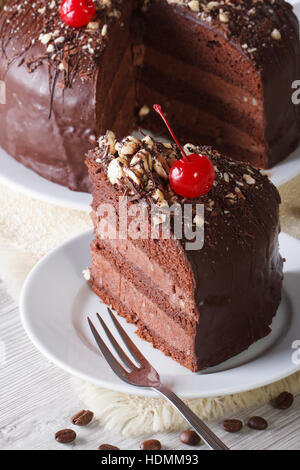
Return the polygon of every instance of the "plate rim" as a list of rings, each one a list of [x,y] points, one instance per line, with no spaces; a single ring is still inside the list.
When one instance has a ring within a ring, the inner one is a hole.
[[[115,382],[111,382],[93,377],[89,374],[84,373],[59,358],[53,351],[49,351],[47,347],[40,341],[36,333],[31,328],[29,324],[29,318],[26,313],[25,303],[28,287],[36,274],[43,265],[51,258],[66,247],[81,239],[92,235],[93,230],[91,229],[67,240],[44,256],[32,269],[28,275],[23,285],[20,297],[20,303],[19,308],[21,321],[24,329],[27,335],[36,348],[51,362],[73,376],[97,386],[110,390],[131,395],[155,398],[159,397],[156,392],[148,389],[136,387],[129,384],[125,383],[119,379]],[[270,376],[265,380],[258,381],[255,385],[250,386],[246,384],[240,385],[238,389],[229,386],[217,391],[203,394],[194,392],[183,391],[177,394],[184,399],[209,398],[213,398],[252,391],[288,377],[296,372],[300,371],[300,365],[293,364],[291,360],[290,368],[284,372]],[[281,235],[291,240],[300,244],[299,240],[282,231]],[[236,369],[244,367],[244,365],[236,366]]]

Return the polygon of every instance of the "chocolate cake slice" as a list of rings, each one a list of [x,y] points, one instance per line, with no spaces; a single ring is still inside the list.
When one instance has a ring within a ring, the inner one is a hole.
[[[171,163],[180,158],[180,153],[174,145],[160,143],[147,136],[140,140],[130,136],[118,142],[112,131],[99,139],[99,146],[89,153],[86,161],[93,188],[92,218],[94,223],[95,237],[91,245],[92,264],[90,271],[92,288],[104,301],[130,322],[136,324],[138,334],[178,362],[194,372],[217,364],[239,353],[270,332],[270,325],[281,300],[282,278],[282,261],[278,246],[280,196],[267,177],[249,165],[226,159],[210,147],[185,146],[186,152],[206,154],[215,167],[215,182],[209,193],[195,200],[187,200],[174,193],[169,184],[168,173]],[[187,204],[192,204],[192,217],[188,222],[193,230],[204,228],[203,244],[195,249],[187,248],[187,237],[176,237],[174,225],[170,224],[170,238],[164,236],[163,225],[172,206],[184,209]],[[124,237],[124,221],[127,216],[126,226],[137,223],[137,205],[147,214],[145,219],[150,220],[150,208],[159,208],[160,212],[151,219],[155,234],[141,230],[141,236],[132,236],[130,231]],[[204,209],[202,216],[194,212],[200,203]],[[126,197],[128,208],[125,218],[122,204]]]

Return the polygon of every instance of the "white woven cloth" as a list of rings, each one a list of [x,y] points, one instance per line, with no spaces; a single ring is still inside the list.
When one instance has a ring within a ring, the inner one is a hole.
[[[42,202],[16,192],[0,184],[0,279],[4,281],[11,296],[17,301],[24,281],[29,271],[40,258],[67,239],[92,227],[88,213],[66,209]],[[162,432],[179,429],[184,426],[184,421],[176,411],[164,400],[131,396],[103,389],[74,379],[74,387],[78,388],[81,397],[88,408],[92,409],[108,429],[128,435]],[[219,417],[227,413],[256,404],[261,404],[266,402],[283,390],[294,392],[300,391],[300,372],[284,380],[270,386],[241,394],[213,399],[205,399],[189,400],[188,403],[199,416],[207,419]],[[281,187],[281,193],[284,200],[281,220],[283,230],[300,238],[300,177]]]

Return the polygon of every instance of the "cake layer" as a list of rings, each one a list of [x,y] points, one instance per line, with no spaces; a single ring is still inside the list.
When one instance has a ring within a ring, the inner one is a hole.
[[[101,287],[93,285],[94,292],[102,299],[104,303],[111,306],[121,316],[125,318],[127,322],[135,324],[137,327],[136,333],[143,339],[151,343],[156,348],[162,351],[167,356],[169,356],[180,364],[195,372],[198,370],[195,362],[191,356],[184,350],[180,350],[173,347],[168,340],[167,342],[160,337],[156,330],[152,332],[146,326],[139,317],[134,316],[131,310],[128,310],[119,300],[114,297],[114,295],[107,292]]]
[[[214,112],[209,113],[203,108],[196,106],[185,101],[178,101],[162,94],[154,89],[148,88],[144,82],[139,88],[143,97],[143,102],[148,103],[152,101],[162,103],[169,120],[176,123],[178,120],[178,116],[184,116],[184,126],[181,121],[175,125],[176,133],[182,141],[193,142],[196,134],[199,140],[207,145],[213,145],[224,152],[231,157],[239,161],[250,161],[255,165],[262,168],[265,166],[264,159],[264,146],[255,141],[249,134],[230,122],[225,122],[217,117]],[[156,133],[165,134],[161,130],[161,124],[157,117],[151,114],[143,121],[143,125]]]
[[[133,323],[139,322],[149,333],[156,341],[163,340],[167,347],[179,351],[184,351],[185,361],[194,364],[194,358],[192,353],[194,344],[194,340],[193,335],[171,318],[166,311],[162,309],[154,302],[143,294],[130,280],[130,273],[126,276],[122,275],[114,263],[103,255],[101,250],[97,249],[95,245],[92,245],[91,253],[92,259],[91,278],[92,276],[92,286],[105,303],[112,306],[129,321]],[[159,336],[154,334],[159,324]]]
[[[143,68],[142,81],[147,87],[162,93],[166,96],[171,96],[175,101],[183,98],[188,104],[203,107],[207,102],[207,106],[216,107],[215,112],[217,116],[222,118],[227,111],[233,117],[228,120],[234,123],[238,123],[238,127],[243,130],[252,131],[255,129],[257,138],[263,139],[263,108],[262,95],[255,90],[248,91],[245,87],[241,87],[241,83],[236,84],[233,80],[229,80],[226,76],[218,75],[217,70],[207,70],[205,65],[201,65],[195,63],[189,64],[181,60],[176,56],[168,54],[149,46],[146,49],[145,63]],[[158,65],[162,63],[167,64],[162,70]]]
[[[159,291],[164,303],[166,298],[171,305],[177,312],[184,311],[186,318],[195,316],[195,305],[191,300],[189,293],[179,284],[161,264],[158,264],[157,260],[149,254],[137,243],[134,244],[130,238],[126,239],[118,239],[119,235],[117,231],[117,239],[106,238],[101,225],[101,218],[97,216],[97,212],[93,211],[92,218],[94,224],[97,243],[106,251],[111,259],[117,258],[119,267],[122,271],[130,273],[131,278],[140,279],[144,280],[143,284],[148,288],[147,292],[150,297],[151,291],[155,292]],[[170,307],[167,303],[166,307]]]
[[[140,77],[138,96],[140,103],[150,105],[155,101],[162,104],[174,126],[176,132],[185,141],[201,141],[207,145],[213,145],[230,157],[250,162],[259,167],[271,167],[298,146],[300,133],[300,111],[291,101],[291,88],[300,71],[300,51],[297,21],[290,13],[288,5],[281,3],[282,11],[277,10],[277,4],[265,2],[261,5],[249,0],[239,3],[237,7],[240,11],[236,16],[236,3],[229,3],[228,19],[215,28],[219,5],[209,4],[207,10],[203,4],[198,14],[183,7],[183,1],[169,3],[164,0],[154,0],[145,15],[145,65]],[[159,128],[158,118],[151,116],[143,122],[145,127],[157,132]],[[267,17],[270,13],[279,29],[284,18],[290,25],[273,32],[271,19]],[[201,71],[204,77],[209,77],[208,88],[201,82]],[[249,94],[246,101],[238,106],[244,93]],[[157,25],[156,34],[152,34],[152,24]],[[230,84],[220,91],[222,83]],[[282,47],[277,47],[273,34]],[[210,16],[210,22],[206,21],[206,15]],[[286,36],[283,44],[283,29]],[[255,14],[258,7],[260,14]],[[234,28],[230,24],[232,18]],[[165,39],[172,37],[171,41]]]
[[[195,330],[194,323],[196,306],[191,298],[186,298],[186,304],[180,296],[172,291],[162,289],[162,285],[157,283],[155,275],[150,277],[145,273],[150,261],[136,265],[132,262],[131,258],[122,256],[119,252],[114,250],[106,241],[95,239],[90,247],[93,255],[100,252],[101,256],[113,265],[115,270],[119,272],[121,276],[130,281],[137,291],[160,309],[165,312],[167,316],[187,331],[191,333]],[[173,284],[175,290],[181,288]],[[166,277],[169,275],[166,272]]]
[[[182,102],[190,108],[194,108],[206,114],[210,114],[224,126],[229,125],[234,127],[238,133],[243,132],[255,145],[262,145],[264,137],[263,124],[263,113],[262,104],[249,96],[246,98],[242,90],[237,91],[234,87],[226,86],[226,92],[215,95],[214,92],[213,76],[211,80],[207,77],[208,82],[213,84],[202,88],[202,82],[194,88],[186,82],[185,78],[171,76],[163,73],[159,73],[154,69],[147,67],[145,73],[148,78],[143,81],[145,86],[154,93],[158,93],[164,96],[164,102],[172,100],[178,108],[178,103]],[[150,78],[159,75],[159,86],[156,86]],[[193,121],[199,126],[199,118],[195,117],[193,112]],[[238,104],[245,98],[251,102],[244,102],[242,107]],[[143,84],[140,89],[143,93]],[[222,86],[221,83],[216,86]],[[256,103],[253,106],[252,102]],[[211,133],[215,132],[212,129]]]

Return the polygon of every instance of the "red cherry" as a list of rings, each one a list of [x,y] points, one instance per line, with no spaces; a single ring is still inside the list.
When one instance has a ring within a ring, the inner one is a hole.
[[[173,163],[169,175],[170,184],[173,190],[178,194],[186,198],[197,198],[209,192],[213,184],[215,177],[215,172],[214,167],[208,157],[202,154],[194,154],[188,155],[188,159],[184,157]]]
[[[60,11],[60,16],[63,22],[72,27],[77,28],[82,27],[86,25],[95,17],[96,13],[96,8],[93,0],[64,0],[61,6]]]
[[[154,110],[161,116],[173,138],[184,157],[174,162],[169,173],[169,179],[172,189],[182,197],[194,199],[208,193],[213,185],[215,177],[215,172],[214,167],[209,158],[203,154],[195,154],[187,155],[180,144],[173,132],[159,105],[154,105]]]

